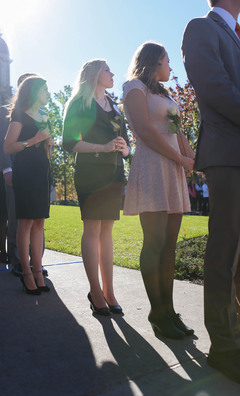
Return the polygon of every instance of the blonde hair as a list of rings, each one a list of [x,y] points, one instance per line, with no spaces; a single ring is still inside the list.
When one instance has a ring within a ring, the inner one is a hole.
[[[83,98],[80,105],[80,109],[90,108],[92,103],[97,85],[99,75],[106,64],[106,61],[102,59],[93,59],[84,64],[79,72],[78,76],[75,82],[71,96],[67,102],[65,106],[64,116],[65,116],[70,106],[78,99]]]

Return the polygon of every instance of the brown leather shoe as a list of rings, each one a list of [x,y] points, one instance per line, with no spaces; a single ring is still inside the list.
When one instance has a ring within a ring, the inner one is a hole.
[[[217,352],[210,349],[210,351],[207,360],[208,364],[219,371],[224,375],[233,381],[240,383],[240,349],[229,351],[221,352]]]

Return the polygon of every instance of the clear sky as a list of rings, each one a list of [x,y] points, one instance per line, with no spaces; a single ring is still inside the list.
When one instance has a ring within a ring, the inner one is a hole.
[[[10,56],[13,61],[11,65],[11,85],[15,87],[18,76],[26,71],[42,74],[48,81],[49,89],[51,93],[59,91],[66,84],[72,85],[82,64],[88,60],[95,58],[101,58],[106,59],[113,73],[115,82],[113,91],[120,96],[122,84],[125,80],[128,65],[137,47],[145,41],[152,40],[162,43],[167,50],[170,58],[170,63],[175,75],[179,77],[180,83],[185,84],[186,76],[181,57],[180,47],[183,31],[188,21],[192,18],[205,15],[209,10],[207,0],[122,0],[118,1],[100,0],[2,0],[0,8],[0,29],[3,39],[7,42],[10,52]]]

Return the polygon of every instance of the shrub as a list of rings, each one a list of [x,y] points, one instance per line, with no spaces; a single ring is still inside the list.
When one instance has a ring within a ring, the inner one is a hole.
[[[184,280],[188,280],[196,283],[203,284],[203,265],[207,239],[207,235],[205,235],[189,239],[184,239],[177,244],[176,254],[175,279]]]

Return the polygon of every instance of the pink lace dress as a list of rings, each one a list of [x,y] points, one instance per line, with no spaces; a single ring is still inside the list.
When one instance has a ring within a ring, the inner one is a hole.
[[[131,129],[136,137],[136,150],[132,162],[130,170],[125,199],[124,210],[124,215],[136,215],[143,212],[165,211],[169,213],[181,213],[190,211],[190,204],[187,184],[184,169],[173,161],[154,151],[146,145],[134,130],[130,117],[125,108],[125,113]],[[176,151],[180,152],[177,135],[168,132],[168,111],[169,107],[177,106],[171,99],[158,95],[150,93],[144,83],[137,79],[133,79],[125,84],[123,95],[124,102],[128,93],[133,89],[139,89],[146,97],[151,124],[163,135],[166,142],[173,147]]]

